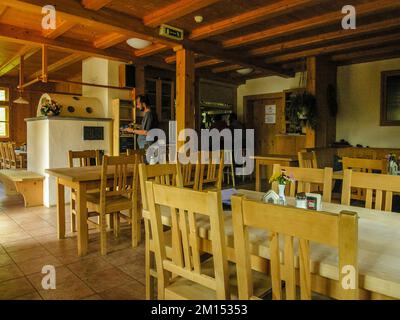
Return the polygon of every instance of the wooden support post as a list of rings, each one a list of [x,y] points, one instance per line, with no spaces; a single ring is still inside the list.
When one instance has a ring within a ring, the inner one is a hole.
[[[176,49],[176,110],[177,132],[177,151],[179,151],[179,147],[185,143],[183,142],[179,142],[178,139],[179,132],[184,129],[195,129],[195,70],[194,55],[193,51],[181,48]]]
[[[327,98],[328,86],[333,85],[336,89],[336,76],[337,68],[335,64],[331,62],[325,57],[309,57],[307,60],[307,91],[315,96],[316,100],[316,105],[318,117],[318,123],[315,131],[310,129],[306,136],[307,143],[306,147],[327,147],[336,140],[336,117],[329,108]],[[314,146],[309,146],[309,141],[314,141]]]
[[[20,60],[19,77],[19,86],[18,86],[21,91],[23,89],[24,79],[24,55],[22,55],[20,56]]]
[[[48,58],[47,45],[42,45],[42,82],[47,83],[48,77]]]

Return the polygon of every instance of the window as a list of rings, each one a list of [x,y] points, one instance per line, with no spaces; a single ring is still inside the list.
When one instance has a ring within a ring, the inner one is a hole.
[[[0,138],[7,138],[9,135],[9,104],[8,97],[9,97],[7,88],[0,88]]]
[[[381,77],[381,126],[400,126],[400,70],[395,71],[388,71],[382,72]]]

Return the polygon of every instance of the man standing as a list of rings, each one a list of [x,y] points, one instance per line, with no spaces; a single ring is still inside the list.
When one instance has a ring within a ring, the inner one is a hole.
[[[144,149],[148,146],[154,142],[154,141],[147,137],[148,133],[150,130],[158,127],[158,119],[156,113],[151,109],[148,97],[145,95],[140,95],[136,97],[136,106],[140,111],[144,112],[144,114],[141,125],[141,129],[135,129],[129,128],[125,129],[125,132],[129,132],[138,135],[137,139],[138,145],[140,149]]]

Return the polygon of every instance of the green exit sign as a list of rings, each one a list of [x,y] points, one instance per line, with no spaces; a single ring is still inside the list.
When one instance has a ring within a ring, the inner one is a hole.
[[[175,40],[183,40],[183,37],[184,33],[182,29],[178,29],[178,28],[163,24],[163,25],[160,26],[160,29],[159,34],[165,37]]]

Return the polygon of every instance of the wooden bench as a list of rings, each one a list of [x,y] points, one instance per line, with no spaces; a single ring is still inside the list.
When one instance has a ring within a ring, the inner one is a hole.
[[[11,195],[17,193],[21,194],[24,199],[25,207],[39,206],[43,205],[43,181],[45,177],[43,175],[36,173],[20,169],[4,169],[0,171],[0,180],[3,184],[7,195]]]

